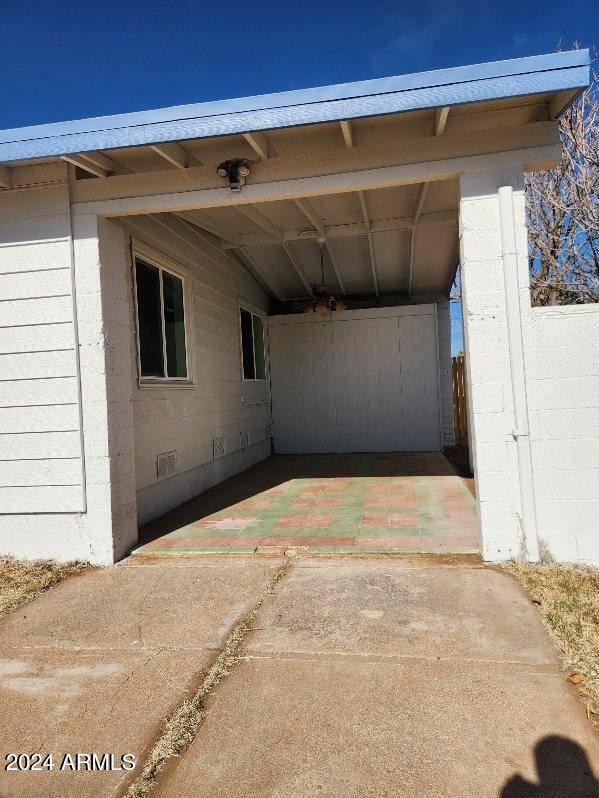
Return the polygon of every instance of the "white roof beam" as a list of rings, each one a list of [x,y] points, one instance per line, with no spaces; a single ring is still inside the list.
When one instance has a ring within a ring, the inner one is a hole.
[[[206,216],[198,211],[183,211],[176,214],[180,218],[193,224],[205,230],[226,242],[233,244],[239,244],[239,235],[233,230],[226,225]]]
[[[426,181],[420,185],[417,197],[411,230],[410,243],[409,277],[408,280],[408,295],[412,296],[412,289],[414,270],[414,264],[416,235],[417,229],[430,183]],[[450,106],[438,108],[435,114],[435,119],[433,133],[434,137],[439,137],[444,133],[450,109]]]
[[[301,200],[295,200],[297,206],[304,214],[315,228],[320,237],[324,237],[324,244],[327,250],[337,281],[342,292],[346,293],[343,279],[341,275],[339,266],[334,252],[330,243],[326,237],[326,228],[311,204],[306,198]]]
[[[438,136],[442,135],[445,129],[446,124],[450,109],[451,107],[448,106],[437,109],[435,114],[434,131],[434,135]]]
[[[10,169],[6,165],[0,164],[0,187],[5,188],[11,188],[11,182]]]
[[[251,133],[246,133],[242,134],[244,138],[261,160],[267,160],[270,156],[275,154],[265,135],[259,132],[253,132]]]
[[[301,265],[297,259],[289,244],[283,240],[283,233],[271,220],[251,205],[238,206],[238,209],[244,216],[259,226],[274,238],[273,243],[281,243],[286,254],[293,266],[300,279],[304,285],[310,296],[313,296],[313,289]]]
[[[175,142],[166,142],[164,143],[150,145],[151,149],[169,163],[179,169],[186,169],[189,165],[189,159],[187,151],[179,144]]]
[[[301,199],[294,200],[296,205],[311,223],[319,235],[326,237],[325,227],[322,221],[308,200]]]
[[[241,205],[236,208],[243,216],[264,230],[281,243],[283,239],[283,235],[281,230],[264,214],[252,205]]]
[[[412,226],[411,230],[410,251],[409,273],[408,290],[408,295],[411,296],[412,292],[412,288],[414,268],[414,262],[415,246],[416,232],[428,190],[429,184],[428,182],[424,182],[420,186],[417,197]]]
[[[346,148],[350,149],[354,146],[353,137],[353,133],[350,121],[348,120],[341,120],[340,123],[341,130],[345,144]]]
[[[283,246],[288,257],[310,296],[315,296],[311,285],[306,275],[298,261],[289,244],[285,243]]]
[[[361,207],[365,225],[368,231],[368,242],[372,275],[377,298],[380,296],[374,248],[373,236],[371,230],[371,225],[367,207],[365,193],[359,190],[358,195]]]
[[[97,177],[106,177],[114,170],[105,168],[90,160],[88,153],[86,157],[79,155],[69,155],[61,156],[61,160],[69,163]]]
[[[550,120],[556,119],[567,107],[578,94],[578,90],[571,90],[569,91],[559,92],[554,95],[548,104],[548,112]]]
[[[282,231],[282,241],[287,243],[304,240],[316,240],[321,237],[328,238],[362,236],[383,232],[411,229],[413,225],[413,216],[393,218],[369,222],[369,226],[364,222],[335,225],[326,227],[322,226],[322,231],[299,229]],[[457,223],[458,213],[454,210],[420,214],[418,226],[437,224]],[[261,234],[239,234],[238,239],[241,246],[256,245],[271,245],[280,243],[280,240],[271,235],[259,233]],[[230,248],[230,245],[225,243],[224,248]]]
[[[465,167],[464,158],[488,157],[491,153],[522,150],[521,162],[526,170],[543,163],[543,168],[550,168],[549,162],[559,162],[560,154],[558,136],[553,122],[546,122],[486,131],[484,136],[464,133],[395,142],[386,145],[333,150],[314,155],[308,159],[303,155],[269,159],[260,163],[260,182],[249,181],[240,193],[232,192],[221,185],[216,186],[213,166],[185,170],[173,169],[160,172],[160,181],[155,181],[154,194],[147,194],[149,175],[135,175],[112,177],[105,181],[75,181],[72,194],[74,205],[88,204],[86,210],[108,215],[134,215],[138,213],[234,206],[373,189],[457,177]]]

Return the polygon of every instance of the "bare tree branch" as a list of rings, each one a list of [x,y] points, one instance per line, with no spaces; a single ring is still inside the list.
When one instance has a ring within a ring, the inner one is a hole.
[[[532,305],[580,304],[599,301],[599,88],[596,75],[594,73],[590,88],[581,94],[564,113],[560,120],[560,134],[562,142],[562,162],[551,171],[528,173],[526,181],[526,192]]]

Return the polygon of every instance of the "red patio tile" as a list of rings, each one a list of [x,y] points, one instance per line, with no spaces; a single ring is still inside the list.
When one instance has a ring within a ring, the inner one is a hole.
[[[387,513],[380,511],[382,512],[367,512],[363,514],[359,523],[359,527],[373,527],[380,528],[388,526],[388,517]]]
[[[269,498],[252,498],[239,503],[239,504],[235,506],[248,509],[265,509],[271,506],[273,500]]]
[[[305,523],[307,516],[305,513],[301,514],[290,514],[282,515],[277,521],[274,525],[274,527],[303,527]]]
[[[293,537],[293,545],[300,546],[342,546],[345,548],[355,545],[355,538],[344,536],[314,536],[306,535],[304,536],[297,536]]]
[[[300,497],[292,504],[292,509],[299,508],[319,509],[322,508],[337,507],[341,505],[342,501],[338,498],[323,496],[314,496],[310,497]]]
[[[314,513],[308,515],[303,525],[306,527],[321,527],[326,528],[331,526],[335,520],[335,515],[331,513],[325,514],[320,514]]]
[[[406,508],[414,507],[416,501],[398,496],[385,496],[383,497],[367,497],[365,504],[365,508],[379,508],[383,509]]]

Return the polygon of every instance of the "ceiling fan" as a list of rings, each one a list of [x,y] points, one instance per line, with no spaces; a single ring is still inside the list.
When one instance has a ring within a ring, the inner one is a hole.
[[[365,301],[372,298],[367,295],[358,295],[342,293],[338,294],[330,291],[325,281],[324,252],[325,242],[324,238],[318,240],[320,248],[320,271],[321,281],[311,285],[313,296],[309,299],[298,302],[293,302],[292,309],[306,313],[319,313],[325,315],[330,312],[346,310],[348,306],[346,301]]]

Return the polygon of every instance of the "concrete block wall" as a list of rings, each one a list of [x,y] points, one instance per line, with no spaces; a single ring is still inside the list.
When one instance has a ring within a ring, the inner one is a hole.
[[[563,307],[529,308],[524,320],[524,338],[534,480],[539,538],[556,560],[599,566],[599,304]]]
[[[488,169],[463,174],[461,181],[460,238],[469,420],[481,527],[481,545],[484,558],[493,561],[520,555],[522,548],[520,487],[516,443],[513,435],[514,421],[497,189],[503,185],[512,185],[518,264],[519,291],[537,528],[540,547],[559,561],[599,566],[599,309],[598,305],[545,308],[531,308],[529,281],[523,178],[520,155],[513,153],[510,164],[507,153],[489,160]]]

